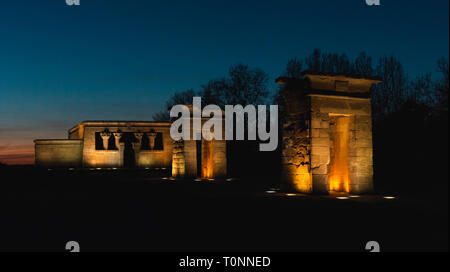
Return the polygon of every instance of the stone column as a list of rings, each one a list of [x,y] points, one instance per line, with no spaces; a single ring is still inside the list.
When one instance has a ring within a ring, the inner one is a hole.
[[[119,167],[124,167],[124,157],[125,143],[121,142],[119,144]]]
[[[141,149],[142,143],[143,133],[139,132],[134,133],[134,135],[137,140],[137,142],[133,142],[132,144],[135,155],[135,158],[136,166],[139,166],[139,153]]]
[[[111,133],[108,131],[104,131],[100,133],[100,135],[103,141],[103,146],[104,150],[108,150],[108,146],[109,138],[111,137]]]
[[[178,141],[174,141],[174,144],[172,158],[172,176],[177,178],[181,178],[185,177],[185,164],[184,147],[184,143],[183,139]]]
[[[156,132],[152,130],[148,134],[147,132],[147,136],[149,141],[150,150],[154,150],[155,142],[155,141],[157,134]]]
[[[120,149],[120,140],[122,136],[122,133],[120,132],[116,132],[114,133],[113,134],[113,135],[115,139],[115,144],[117,149]]]
[[[121,143],[120,140],[123,134],[124,133],[118,132],[114,132],[113,135],[115,139],[115,143],[117,150],[118,148],[119,154],[119,167],[123,167],[124,163],[124,155],[125,143]]]
[[[143,133],[139,132],[135,133],[134,134],[135,138],[139,141],[138,142],[134,142],[133,144],[133,148],[135,148],[135,151],[139,151],[141,149],[142,143]]]

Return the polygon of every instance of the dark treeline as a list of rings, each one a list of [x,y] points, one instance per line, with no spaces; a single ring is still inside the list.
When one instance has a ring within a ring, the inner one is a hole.
[[[443,57],[436,62],[436,71],[426,71],[421,75],[410,78],[399,60],[393,56],[384,56],[375,61],[363,51],[354,60],[343,54],[325,53],[316,48],[312,54],[304,58],[296,58],[289,60],[282,75],[300,79],[302,71],[308,71],[340,74],[352,76],[379,77],[384,81],[372,87],[372,100],[375,184],[378,191],[386,191],[401,192],[407,190],[417,191],[432,190],[448,185],[448,106],[449,84],[449,62]],[[166,104],[166,109],[154,115],[154,120],[169,120],[168,112],[174,104],[192,104],[192,96],[201,96],[203,104],[216,104],[222,107],[226,104],[237,105],[273,103],[279,105],[281,122],[283,112],[282,97],[285,86],[280,85],[271,99],[268,89],[269,77],[265,72],[259,69],[250,69],[247,65],[240,64],[231,67],[227,76],[219,79],[209,81],[197,91],[192,89],[175,93]],[[246,146],[240,143],[238,148],[231,148],[230,153],[237,153],[241,155],[230,155],[229,164],[235,175],[260,175],[275,180],[279,172],[281,141],[276,152],[257,152],[257,145],[247,142]]]

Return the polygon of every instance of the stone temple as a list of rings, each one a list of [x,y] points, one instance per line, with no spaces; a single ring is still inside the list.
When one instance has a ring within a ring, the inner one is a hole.
[[[85,121],[68,130],[68,139],[41,139],[35,140],[35,162],[36,166],[51,167],[83,168],[172,168],[173,177],[189,177],[220,178],[226,176],[226,146],[225,141],[207,141],[203,140],[173,141],[170,136],[170,122],[117,121]]]
[[[332,193],[369,193],[373,191],[373,170],[372,125],[370,91],[372,85],[381,81],[377,78],[371,78],[325,73],[304,72],[301,79],[281,77],[276,82],[284,85],[284,116],[282,120],[282,158],[281,179],[283,188],[303,193],[327,194]],[[47,167],[100,168],[164,168],[171,169],[173,177],[199,177],[207,179],[227,177],[227,149],[225,140],[187,140],[173,141],[170,135],[171,122],[113,121],[85,121],[68,130],[68,139],[60,140],[35,140],[35,165]],[[202,132],[193,130],[193,118],[189,116],[191,124],[191,136]],[[200,120],[203,124],[206,119]]]
[[[285,92],[283,96],[285,104],[285,116],[283,121],[282,138],[282,178],[283,186],[299,192],[325,194],[336,192],[354,193],[356,194],[373,192],[373,170],[372,127],[370,89],[373,84],[380,82],[379,78],[366,78],[326,73],[303,72],[303,78],[297,79],[282,77],[277,79],[277,83],[285,85]]]

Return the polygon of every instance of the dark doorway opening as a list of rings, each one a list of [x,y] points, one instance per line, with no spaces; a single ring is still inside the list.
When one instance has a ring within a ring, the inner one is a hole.
[[[196,152],[197,170],[197,177],[202,177],[202,140],[196,140]]]
[[[123,133],[122,139],[121,140],[124,144],[124,167],[127,168],[133,168],[136,166],[135,155],[134,149],[132,144],[135,140],[133,133]]]

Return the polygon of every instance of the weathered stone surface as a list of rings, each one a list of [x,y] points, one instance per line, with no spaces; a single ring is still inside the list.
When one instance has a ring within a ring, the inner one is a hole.
[[[82,163],[82,156],[83,140],[35,140],[35,164],[40,166],[51,167],[80,167]]]
[[[360,138],[355,141],[355,147],[359,149],[360,148],[367,148],[372,149],[372,142],[370,138],[368,137],[366,138]]]
[[[185,176],[185,172],[186,168],[184,152],[184,142],[181,140],[177,141],[174,141],[173,147],[172,162],[172,176],[177,178],[181,178]]]
[[[309,81],[310,93],[305,96],[299,95],[304,92],[302,84],[294,85],[301,89],[287,91],[284,100],[286,104],[286,121],[283,125],[282,150],[282,157],[283,181],[297,191],[323,193],[329,192],[330,188],[339,188],[348,192],[359,193],[370,192],[373,188],[372,178],[373,174],[372,127],[370,98],[352,97],[347,93],[368,93],[372,84],[379,81],[373,79],[353,78],[342,76],[314,75],[306,74],[305,76]],[[345,129],[336,127],[337,118],[346,118]],[[344,182],[345,186],[330,186],[330,178],[334,182]],[[333,91],[326,94],[320,92],[324,90]],[[333,170],[333,165],[338,165],[338,170]],[[309,126],[304,127],[309,121]],[[306,183],[305,180],[312,180]]]
[[[329,147],[330,143],[329,137],[313,137],[312,136],[311,141],[312,146],[319,147],[319,146],[324,147]]]
[[[315,118],[311,120],[311,128],[314,129],[321,129],[322,127],[322,120],[317,118]]]
[[[314,174],[312,175],[313,183],[313,192],[319,194],[326,194],[329,192],[328,187],[328,175],[326,174]]]
[[[227,168],[226,147],[226,141],[218,141],[218,140],[213,142],[213,150],[214,170],[214,178],[223,178],[227,176]]]
[[[328,174],[328,165],[326,164],[321,164],[317,167],[312,167],[312,174],[324,175]]]
[[[69,131],[69,139],[73,139],[82,140],[82,145],[81,166],[86,167],[124,167],[124,154],[126,147],[123,141],[131,141],[129,135],[133,135],[136,142],[129,145],[130,146],[135,145],[133,150],[135,157],[134,166],[129,165],[126,167],[171,167],[172,159],[172,142],[169,131],[170,127],[170,122],[133,122],[111,121],[87,121],[79,124]],[[161,135],[162,149],[152,153],[147,150],[142,150],[141,146],[142,142],[142,137],[139,138],[141,131],[149,131],[153,130]],[[53,150],[53,152],[65,153],[64,148],[58,147]],[[59,160],[62,166],[66,165],[65,161],[56,157],[54,161]],[[96,143],[99,138],[101,142],[100,146]],[[42,165],[38,159],[36,165]],[[40,156],[38,149],[35,156]],[[64,156],[70,156],[69,153]],[[110,138],[114,135],[114,139]],[[124,137],[125,134],[129,136]]]

